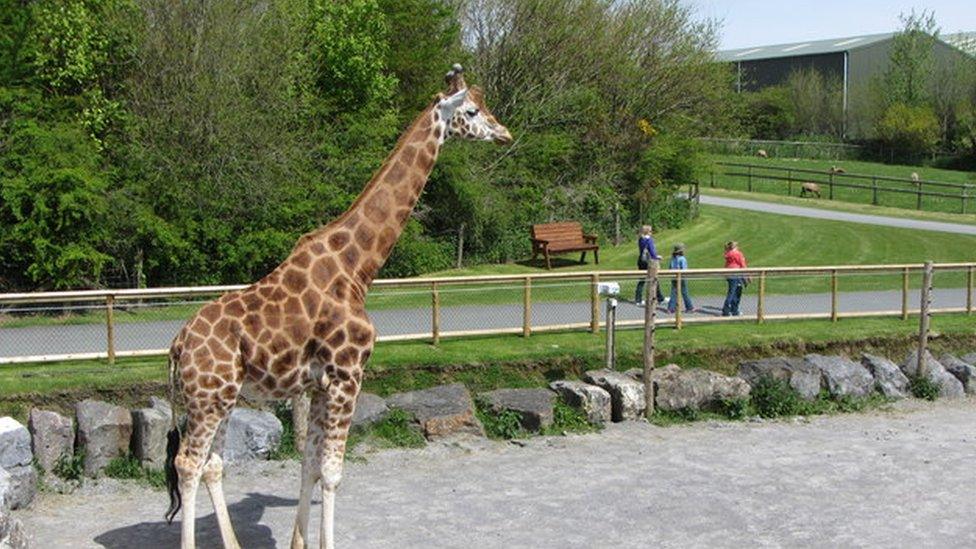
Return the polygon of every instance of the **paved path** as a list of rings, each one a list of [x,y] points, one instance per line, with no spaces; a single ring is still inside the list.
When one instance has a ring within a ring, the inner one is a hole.
[[[872,215],[851,213],[826,209],[794,206],[768,202],[746,200],[702,194],[700,199],[702,204],[785,215],[885,226],[971,235],[976,235],[976,225],[971,225]]]
[[[105,327],[100,324],[86,325],[42,326],[0,329],[0,357],[8,357],[105,352]],[[443,332],[500,328],[521,328],[523,309],[520,304],[513,304],[442,307],[440,325]],[[186,321],[168,321],[118,323],[115,332],[117,350],[166,349]],[[370,315],[381,336],[412,334],[429,330],[431,325],[431,312],[429,308],[370,311]],[[533,302],[532,319],[534,326],[559,325],[590,322],[590,302]],[[840,312],[873,312],[901,310],[901,291],[841,292],[838,305]],[[813,293],[792,295],[767,295],[766,314],[809,313],[830,313],[830,293]],[[724,295],[695,296],[696,285],[712,284],[715,289],[724,285],[724,280],[710,282],[690,280],[689,285],[694,305],[701,310],[686,317],[720,316]],[[934,290],[933,307],[966,307],[966,290],[960,288]],[[643,320],[643,309],[623,301],[618,310],[618,320]],[[744,316],[755,316],[757,305],[754,290],[750,287],[742,298],[741,311]],[[914,290],[910,295],[910,308],[918,308],[918,295]],[[601,319],[605,311],[601,304]],[[662,309],[661,317],[668,316]]]
[[[409,548],[453,548],[840,547],[976,547],[975,492],[972,488],[976,399],[945,402],[901,401],[894,411],[815,418],[808,422],[717,422],[662,429],[641,423],[616,424],[599,434],[531,439],[525,447],[499,443],[470,443],[457,447],[435,446],[420,450],[383,452],[349,464],[337,498],[337,545],[340,549]],[[168,503],[164,492],[109,482],[68,496],[43,494],[31,510],[15,512],[35,538],[35,547],[177,547],[179,524],[167,525],[160,519]],[[230,466],[225,483],[231,515],[244,548],[288,547],[296,506],[299,465],[291,462]],[[197,530],[200,547],[217,547],[219,536],[205,489],[200,492]],[[310,546],[318,547],[317,505],[313,506]]]

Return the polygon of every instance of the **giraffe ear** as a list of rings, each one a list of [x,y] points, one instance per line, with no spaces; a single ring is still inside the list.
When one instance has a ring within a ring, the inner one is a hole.
[[[443,99],[441,104],[444,109],[453,113],[464,101],[468,92],[468,88],[464,88],[450,95]]]

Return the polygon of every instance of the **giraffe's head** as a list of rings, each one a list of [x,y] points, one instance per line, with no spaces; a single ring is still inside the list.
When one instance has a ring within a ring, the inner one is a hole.
[[[512,137],[507,128],[498,122],[484,103],[483,91],[477,87],[468,88],[464,81],[462,67],[456,63],[446,77],[448,88],[447,94],[439,94],[438,103],[442,120],[446,121],[446,138],[455,138],[478,141],[491,141],[502,145],[512,143]]]

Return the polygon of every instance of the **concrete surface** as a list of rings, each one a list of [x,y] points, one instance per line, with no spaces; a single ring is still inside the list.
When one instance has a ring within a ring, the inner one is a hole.
[[[339,548],[504,548],[783,547],[976,547],[976,491],[971,490],[976,443],[976,398],[950,402],[901,401],[889,411],[771,422],[711,422],[664,429],[641,423],[614,424],[600,434],[530,439],[525,446],[488,442],[429,446],[422,450],[381,452],[349,465],[337,499],[337,535]],[[166,506],[166,494],[113,480],[67,496],[45,494],[30,510],[17,512],[39,547],[176,547],[180,525],[166,525],[161,518]],[[294,518],[299,468],[297,463],[270,462],[229,469],[225,483],[232,517],[243,547],[287,547]],[[200,491],[198,533],[200,547],[218,547],[219,536],[205,489]],[[317,504],[311,526],[313,546],[317,547]]]

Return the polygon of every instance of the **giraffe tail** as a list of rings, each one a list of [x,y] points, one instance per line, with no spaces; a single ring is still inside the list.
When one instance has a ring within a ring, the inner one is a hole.
[[[166,522],[170,524],[183,505],[179,486],[179,475],[175,465],[175,460],[180,448],[181,436],[177,415],[176,400],[179,395],[179,389],[178,360],[171,355],[169,361],[169,380],[171,395],[171,403],[173,408],[172,417],[172,427],[167,436],[166,460],[164,465],[164,469],[170,502],[170,506],[165,515]]]

